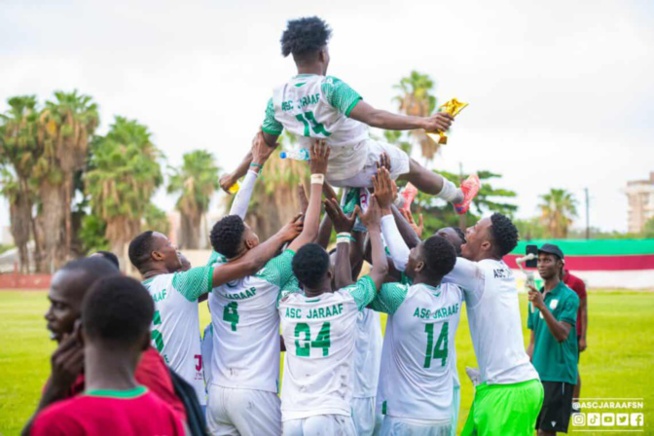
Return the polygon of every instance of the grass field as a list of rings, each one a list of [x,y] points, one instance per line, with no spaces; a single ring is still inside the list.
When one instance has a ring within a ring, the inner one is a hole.
[[[644,398],[645,434],[654,434],[654,426],[651,421],[654,417],[654,380],[649,369],[654,361],[654,293],[611,291],[591,291],[589,297],[589,350],[582,354],[580,369],[583,379],[582,398]],[[43,385],[49,373],[49,356],[56,346],[49,341],[43,316],[47,308],[46,293],[41,291],[18,292],[2,291],[0,298],[0,435],[16,435],[36,405]],[[473,388],[464,371],[465,366],[476,366],[475,358],[470,339],[467,320],[463,319],[458,332],[456,345],[459,371],[462,383],[459,430],[467,417],[473,394]],[[203,326],[210,322],[206,305],[202,305],[201,316]],[[524,321],[526,310],[526,300],[524,294],[521,298]],[[525,340],[529,336],[525,329]]]

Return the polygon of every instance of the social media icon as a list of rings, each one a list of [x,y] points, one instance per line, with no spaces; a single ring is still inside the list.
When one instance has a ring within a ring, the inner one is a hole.
[[[616,419],[615,413],[603,413],[602,416],[602,426],[614,426],[615,424],[615,417]]]
[[[601,422],[600,415],[599,413],[588,413],[587,416],[587,422],[589,426],[601,426]]]
[[[631,413],[630,418],[630,425],[632,426],[636,426],[640,427],[644,426],[644,414],[642,413]]]
[[[586,418],[585,413],[576,413],[572,414],[572,422],[573,426],[585,426],[586,422]],[[627,422],[629,421],[627,416]]]
[[[618,413],[616,416],[616,422],[617,426],[629,426],[630,422],[628,413]]]

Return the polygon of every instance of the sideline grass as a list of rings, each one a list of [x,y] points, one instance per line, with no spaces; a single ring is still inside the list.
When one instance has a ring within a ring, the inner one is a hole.
[[[654,293],[618,291],[606,292],[589,292],[589,350],[582,354],[580,369],[583,380],[582,398],[644,398],[645,434],[654,434],[654,380],[649,371],[654,360]],[[49,339],[43,316],[48,306],[45,291],[0,291],[0,434],[9,436],[17,434],[36,406],[42,387],[49,373],[49,357],[55,346]],[[468,414],[474,391],[464,372],[465,366],[477,366],[464,310],[456,342],[459,373],[462,381],[460,418],[458,425],[460,431]],[[204,303],[201,307],[201,327],[209,322],[208,312]],[[524,322],[526,313],[526,297],[521,295]],[[525,328],[525,341],[529,337]],[[571,426],[570,433],[576,429]]]

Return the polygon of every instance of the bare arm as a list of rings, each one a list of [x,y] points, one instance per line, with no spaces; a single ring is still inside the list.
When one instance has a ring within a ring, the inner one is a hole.
[[[335,289],[341,289],[354,283],[352,276],[350,257],[350,245],[348,241],[343,242],[338,242],[336,251],[335,274]]]
[[[251,149],[245,156],[243,160],[235,170],[231,173],[223,175],[220,179],[221,188],[227,192],[229,192],[229,188],[241,178],[246,175],[251,163],[253,162],[253,155]],[[262,132],[263,138],[268,146],[274,149],[279,145],[276,143],[278,136]]]
[[[311,188],[307,213],[304,219],[304,227],[300,235],[290,244],[289,249],[296,251],[305,244],[315,241],[318,235],[321,208],[321,204],[324,176],[326,172],[330,149],[326,144],[325,140],[317,140],[312,143],[310,152],[311,156],[310,162],[312,177]],[[323,181],[314,180],[312,178],[322,176]]]
[[[418,245],[421,241],[420,237],[411,225],[405,218],[399,210],[395,205],[391,205],[392,213],[401,236],[404,241],[409,248],[412,248]]]
[[[401,115],[382,110],[376,109],[361,99],[350,112],[349,117],[373,127],[381,128],[387,130],[403,130],[424,129],[428,131],[445,131],[450,127],[453,117],[446,113],[440,112],[431,117],[421,117]]]

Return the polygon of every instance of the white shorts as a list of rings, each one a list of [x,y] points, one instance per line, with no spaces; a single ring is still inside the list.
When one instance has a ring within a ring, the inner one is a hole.
[[[380,428],[382,420],[381,412],[377,413],[375,401],[376,397],[368,397],[366,398],[352,398],[351,404],[352,410],[352,418],[358,435],[370,436],[375,434],[375,430]]]
[[[280,400],[276,393],[267,391],[247,389],[237,389],[211,385],[209,391],[209,398],[207,410],[207,422],[210,435],[240,435],[245,436],[280,435],[282,430],[281,419]]]
[[[306,418],[287,420],[283,422],[283,436],[356,436],[357,434],[351,417],[343,415],[318,415]]]
[[[363,168],[354,176],[346,179],[338,180],[332,180],[327,173],[327,179],[329,183],[336,187],[350,187],[354,188],[361,187],[372,187],[372,178],[377,169],[377,162],[379,161],[381,154],[385,152],[389,155],[391,166],[391,178],[395,180],[401,175],[409,172],[410,162],[409,156],[400,148],[384,142],[370,139],[366,140],[367,150],[367,156]]]
[[[387,416],[385,416],[382,423],[380,435],[383,436],[402,436],[406,435],[419,436],[450,436],[452,424],[450,423],[430,423],[426,421],[422,421],[398,418]]]

